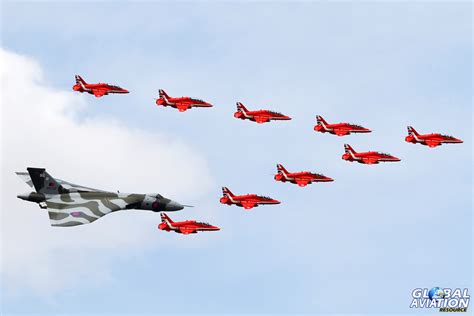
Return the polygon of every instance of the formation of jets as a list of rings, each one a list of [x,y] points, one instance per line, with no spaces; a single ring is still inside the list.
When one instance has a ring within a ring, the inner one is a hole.
[[[170,97],[163,89],[159,89],[159,97],[156,101],[156,105],[159,106],[175,108],[180,112],[184,112],[192,108],[212,108],[212,104],[201,99],[186,96],[180,97]],[[293,118],[278,112],[266,109],[254,110],[249,110],[240,102],[236,102],[237,109],[233,116],[238,119],[252,121],[260,124],[272,121],[286,120],[290,120]],[[344,136],[357,133],[372,133],[370,129],[357,124],[347,123],[328,123],[321,115],[317,115],[316,118],[317,123],[314,127],[314,131],[322,133],[328,133],[339,136]],[[424,135],[417,133],[413,127],[408,126],[408,135],[405,139],[406,142],[425,145],[431,148],[439,146],[444,143],[461,143],[463,141],[452,136],[444,135],[438,133],[426,134]],[[129,93],[129,91],[118,86],[104,83],[91,84],[87,83],[80,75],[76,75],[75,78],[76,83],[73,87],[73,91],[86,92],[97,97],[101,97],[110,93],[116,93],[120,94]],[[400,161],[400,159],[387,154],[371,152],[363,153],[357,153],[352,150],[348,150],[349,146],[347,144],[343,160],[356,161],[369,164],[373,164],[382,161]],[[357,157],[370,157],[364,160]]]
[[[63,227],[75,226],[90,223],[110,213],[123,210],[143,210],[161,213],[161,222],[158,226],[158,230],[171,231],[186,235],[196,233],[200,231],[219,231],[219,227],[193,220],[178,222],[173,222],[165,212],[181,211],[186,206],[157,194],[146,194],[111,192],[100,190],[78,185],[62,180],[54,178],[48,174],[44,168],[35,168],[29,167],[26,172],[16,172],[34,191],[18,195],[20,199],[36,203],[43,209],[47,209],[51,225]],[[278,200],[265,196],[255,194],[235,195],[227,187],[223,187],[220,204],[233,205],[249,210],[260,205],[272,205],[281,204]],[[315,182],[333,182],[333,179],[322,174],[307,171],[295,172],[290,172],[281,164],[277,164],[277,172],[274,176],[275,181],[284,183],[288,182],[303,187]],[[171,97],[161,88],[155,105],[174,108],[180,112],[184,112],[192,108],[212,108],[212,104],[200,99],[188,97]],[[373,151],[363,152],[357,152],[348,144],[344,144],[343,160],[371,165],[383,162],[398,162],[402,160],[390,154]],[[346,123],[327,123],[322,116],[317,115],[314,131],[322,133],[329,133],[340,137],[356,133],[372,133],[370,129],[356,124]],[[270,110],[248,110],[241,102],[237,102],[237,110],[233,116],[238,119],[252,121],[259,124],[282,120],[292,120],[289,116]],[[408,135],[405,139],[406,142],[425,145],[431,148],[446,144],[462,143],[463,141],[457,138],[437,133],[427,134],[420,134],[412,127],[408,125]],[[86,92],[98,97],[110,94],[124,94],[130,92],[118,86],[104,83],[89,84],[80,76],[76,74],[73,90],[81,93]]]

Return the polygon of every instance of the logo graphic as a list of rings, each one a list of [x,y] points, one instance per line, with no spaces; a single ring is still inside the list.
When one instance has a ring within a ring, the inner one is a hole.
[[[428,296],[430,300],[437,299],[442,299],[445,297],[445,293],[444,290],[438,287],[434,287],[428,292]]]
[[[462,289],[458,288],[453,289],[449,288],[434,287],[432,288],[417,288],[412,291],[412,301],[409,308],[438,308],[440,312],[467,312],[470,300],[470,296],[467,288]]]

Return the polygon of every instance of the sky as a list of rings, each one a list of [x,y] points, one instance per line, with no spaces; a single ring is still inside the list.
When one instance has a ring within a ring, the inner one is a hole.
[[[412,291],[419,287],[466,287],[472,290],[472,2],[177,2],[64,2],[2,1],[1,6],[1,174],[1,310],[3,314],[197,314],[299,313],[322,314],[413,314],[431,311],[409,309]],[[140,193],[157,192],[182,203],[196,206],[169,215],[175,220],[197,219],[222,227],[222,231],[185,236],[158,231],[159,214],[138,211],[113,213],[90,225],[64,229],[50,227],[46,213],[36,205],[15,198],[29,188],[13,173],[29,166],[44,167],[55,177],[90,187]],[[222,185],[239,194],[254,193],[268,195],[282,201],[281,205],[257,207],[250,211],[218,204]],[[277,162],[292,171],[309,170],[335,178],[335,182],[314,184],[304,188],[273,181]],[[441,132],[461,138],[465,143],[432,149],[404,142],[407,124],[424,133]],[[233,118],[237,100],[252,109],[271,108],[293,117],[292,121],[258,124]],[[183,113],[154,104],[160,88],[173,96],[186,95],[201,98],[215,105],[213,109],[193,109]],[[370,166],[342,161],[344,142],[359,151],[376,150],[392,153],[403,161]],[[341,137],[313,132],[317,113],[330,122],[350,121],[372,129],[373,133]],[[73,92],[74,74],[81,74],[86,81],[118,84],[132,93],[98,98]]]

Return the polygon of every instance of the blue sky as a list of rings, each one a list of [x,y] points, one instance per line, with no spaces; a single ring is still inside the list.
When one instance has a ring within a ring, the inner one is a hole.
[[[2,48],[35,60],[43,68],[45,86],[79,97],[85,103],[74,119],[81,122],[115,120],[125,129],[138,130],[182,143],[205,160],[209,182],[203,186],[198,176],[193,182],[198,193],[180,192],[176,200],[197,205],[171,217],[204,220],[222,227],[219,233],[183,237],[156,231],[150,234],[152,246],[95,255],[108,264],[108,278],[98,281],[87,275],[58,289],[47,298],[28,287],[18,287],[11,278],[2,283],[2,306],[4,313],[176,313],[417,313],[408,308],[413,287],[472,287],[472,4],[431,2],[337,3],[320,2],[291,4],[278,2],[245,3],[93,2],[73,3],[2,2]],[[222,184],[238,193],[258,192],[282,200],[282,205],[256,208],[250,212],[218,204]],[[276,163],[283,163],[288,169],[317,171],[336,179],[333,183],[311,185],[305,189],[272,181]],[[132,91],[129,95],[98,98],[74,95],[71,89],[76,72],[89,81],[104,81],[120,85]],[[294,117],[292,121],[259,125],[233,119],[236,100],[252,108],[269,107]],[[430,149],[405,143],[406,125],[412,125],[421,132],[444,132],[463,139],[465,144]],[[200,97],[216,105],[213,109],[196,109],[183,113],[154,106],[159,87],[171,94]],[[364,166],[341,161],[345,141],[360,151],[372,149],[390,152],[403,160],[399,163]],[[316,113],[331,121],[351,121],[373,129],[373,134],[341,137],[313,133]],[[15,204],[15,210],[2,208],[2,212],[24,212],[25,208],[39,211],[9,195],[1,199]],[[56,176],[71,181],[80,177],[73,172],[82,159],[68,162],[69,173]],[[122,167],[130,172],[142,160],[139,156],[123,160]],[[122,183],[109,183],[107,188],[135,190],[124,178]],[[147,216],[145,229],[154,229],[160,217]],[[89,233],[100,235],[104,219],[93,224]],[[69,256],[88,254],[87,245],[80,245]],[[148,165],[150,179],[160,178],[153,164]],[[91,170],[80,175],[81,179],[91,178],[101,170]],[[171,189],[161,186],[145,190],[166,192]],[[108,155],[102,163],[107,165],[116,156]],[[180,170],[178,162],[165,167]],[[2,164],[2,173],[13,173]],[[154,148],[153,135],[148,147]],[[122,214],[131,221],[134,215]],[[111,239],[107,247],[115,248]],[[3,135],[16,131],[3,130]]]

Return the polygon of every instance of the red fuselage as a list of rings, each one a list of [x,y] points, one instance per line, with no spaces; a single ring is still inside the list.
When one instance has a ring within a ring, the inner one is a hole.
[[[388,154],[371,151],[372,152],[359,152],[361,153],[351,152],[343,154],[342,158],[343,160],[352,161],[350,162],[356,161],[363,164],[377,164],[380,162],[396,162],[401,161],[400,159],[394,156]]]
[[[275,181],[288,182],[295,184],[301,187],[305,187],[305,186],[314,182],[329,182],[334,181],[332,178],[319,174],[312,173],[307,171],[301,172],[289,173],[291,172],[283,172],[279,171],[274,177]]]
[[[118,93],[120,94],[129,93],[129,91],[120,87],[103,83],[92,84],[84,83],[76,83],[73,87],[73,91],[78,91],[82,93],[85,92],[92,94],[97,97],[101,97],[110,93]]]
[[[212,104],[206,102],[202,100],[192,98],[188,97],[179,97],[175,98],[171,97],[167,98],[163,96],[156,100],[156,104],[159,106],[163,106],[165,107],[170,106],[170,107],[178,109],[178,111],[183,112],[191,108],[196,107],[212,107]]]
[[[269,197],[260,196],[255,194],[248,194],[246,195],[235,195],[231,196],[229,195],[225,195],[220,199],[220,203],[230,205],[236,205],[245,209],[251,209],[259,205],[274,204],[281,204],[278,200],[273,199]]]
[[[347,123],[343,123],[329,124],[322,122],[318,122],[318,124],[314,126],[314,130],[317,132],[326,133],[326,132],[339,136],[343,136],[348,135],[352,133],[369,133],[372,131],[371,130],[358,125]]]
[[[179,233],[186,234],[184,235],[195,233],[199,231],[217,231],[221,229],[217,227],[206,223],[197,222],[193,220],[187,220],[189,221],[175,222],[170,223],[168,222],[163,222],[158,225],[158,229],[166,231],[173,231]]]
[[[414,144],[418,143],[427,146],[431,148],[439,146],[444,143],[463,143],[463,141],[454,137],[445,135],[443,135],[436,133],[432,133],[434,134],[421,134],[415,135],[417,134],[412,134],[408,135],[405,139],[406,142],[409,142]]]
[[[288,116],[284,115],[283,114],[267,110],[258,110],[254,111],[238,111],[234,113],[234,117],[240,119],[245,120],[245,119],[259,123],[259,124],[268,122],[272,120],[290,120],[292,119]]]

